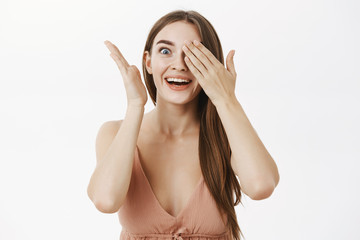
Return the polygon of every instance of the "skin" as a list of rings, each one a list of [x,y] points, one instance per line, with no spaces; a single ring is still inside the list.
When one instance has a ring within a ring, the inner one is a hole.
[[[161,205],[170,215],[177,216],[185,207],[199,182],[201,175],[201,170],[198,155],[199,119],[196,118],[198,97],[201,90],[201,86],[184,61],[185,54],[182,48],[185,40],[202,40],[197,29],[194,25],[183,22],[175,22],[164,27],[155,38],[152,49],[152,54],[145,52],[144,57],[146,60],[147,71],[153,75],[155,85],[157,89],[157,104],[155,108],[144,116],[144,123],[140,132],[138,144],[141,149],[142,157],[142,166],[147,170],[146,173],[156,196]],[[170,89],[165,81],[165,77],[179,75],[192,81],[188,88],[182,91],[175,91]],[[156,44],[161,40],[167,40],[173,44],[162,43]]]
[[[154,80],[157,91],[157,105],[151,114],[156,132],[160,134],[177,137],[181,137],[189,132],[196,130],[199,126],[199,121],[196,117],[198,96],[201,90],[201,86],[188,67],[184,60],[185,55],[182,48],[185,40],[196,40],[201,41],[201,38],[195,26],[184,22],[175,22],[164,27],[157,35],[154,40],[151,57],[149,52],[145,52],[146,63],[147,71],[153,75]],[[185,91],[174,91],[169,88],[166,83],[165,77],[171,75],[180,75],[193,81]],[[157,44],[159,40],[167,40],[172,42],[174,46],[164,43]]]
[[[157,106],[143,117],[137,141],[137,145],[141,154],[141,164],[155,196],[164,210],[173,216],[177,216],[185,207],[199,181],[201,174],[198,156],[199,120],[196,116],[198,95],[202,87],[215,106],[228,136],[230,146],[232,150],[231,165],[235,173],[239,178],[242,191],[253,199],[258,200],[269,197],[278,183],[279,176],[276,164],[257,135],[235,95],[236,74],[233,59],[235,51],[230,51],[226,59],[226,68],[201,43],[201,38],[195,25],[181,21],[170,24],[163,28],[155,38],[152,53],[144,52],[147,71],[153,75],[155,84],[157,88]],[[128,99],[128,108],[133,112],[138,111],[143,112],[143,108],[147,100],[146,89],[142,83],[140,73],[134,65],[130,66],[115,45],[107,41],[105,43],[111,52],[111,56],[117,64],[123,77]],[[165,77],[173,74],[180,75],[193,81],[185,91],[173,91],[165,83]],[[159,40],[171,41],[172,45],[164,43],[157,44]]]

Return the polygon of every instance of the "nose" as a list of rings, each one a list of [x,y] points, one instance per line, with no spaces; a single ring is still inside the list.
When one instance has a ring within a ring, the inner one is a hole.
[[[184,59],[185,57],[185,53],[182,51],[181,53],[174,57],[173,62],[171,64],[171,69],[174,70],[183,71],[187,71],[188,69],[187,65],[186,64]]]

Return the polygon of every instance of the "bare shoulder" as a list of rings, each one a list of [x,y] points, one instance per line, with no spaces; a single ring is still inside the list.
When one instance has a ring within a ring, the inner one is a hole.
[[[119,128],[121,124],[123,121],[124,120],[110,120],[105,122],[101,125],[103,126],[103,125],[111,128]],[[115,129],[117,130],[119,129]]]
[[[107,121],[102,124],[99,129],[96,138],[96,144],[95,142],[96,148],[96,158],[98,163],[104,156],[112,142],[116,135],[120,127],[123,120],[110,120],[112,121]]]
[[[97,137],[97,141],[99,140],[103,140],[102,136],[103,137],[114,135],[115,136],[120,127],[123,120],[111,120],[103,123],[100,127],[98,131]]]

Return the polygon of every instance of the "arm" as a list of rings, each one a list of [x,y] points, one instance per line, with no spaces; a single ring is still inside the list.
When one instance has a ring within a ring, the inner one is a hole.
[[[87,191],[89,197],[100,211],[106,213],[114,213],[121,207],[126,197],[130,183],[136,145],[144,113],[144,109],[147,99],[147,95],[145,86],[142,82],[140,73],[135,65],[130,65],[123,56],[119,49],[109,41],[105,41],[104,43],[110,51],[110,55],[116,63],[121,73],[126,91],[128,101],[126,114],[124,119],[120,125],[111,121],[102,125],[97,136],[96,143],[96,150],[97,164],[89,183]]]
[[[227,135],[232,152],[231,160],[231,164],[234,171],[239,178],[243,192],[254,200],[260,200],[269,197],[279,182],[279,174],[276,164],[258,136],[247,117],[242,107],[235,96],[226,101],[220,102],[216,107]]]
[[[99,130],[96,140],[96,149],[97,165],[91,177],[87,191],[89,197],[93,202],[98,210],[105,213],[113,213],[118,211],[126,197],[131,177],[135,151],[138,136],[144,112],[144,107],[128,107],[125,117],[120,126],[112,121],[104,123]],[[119,131],[115,131],[117,127]]]
[[[186,55],[185,60],[190,70],[196,77],[199,83],[216,108],[226,132],[232,152],[231,163],[233,170],[239,178],[243,192],[255,200],[260,200],[269,197],[279,182],[279,175],[276,164],[257,135],[236,97],[235,93],[236,73],[233,59],[235,52],[234,50],[230,51],[226,59],[226,67],[202,44],[195,40],[192,42],[186,40],[183,49]]]

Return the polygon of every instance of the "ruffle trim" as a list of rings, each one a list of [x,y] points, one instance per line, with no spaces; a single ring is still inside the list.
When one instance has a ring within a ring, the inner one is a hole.
[[[205,234],[199,233],[195,234],[183,233],[179,232],[175,233],[168,233],[163,234],[158,233],[140,234],[136,234],[128,232],[126,229],[122,229],[120,237],[120,240],[230,240],[230,234],[229,230],[221,234],[213,235],[215,234]]]

